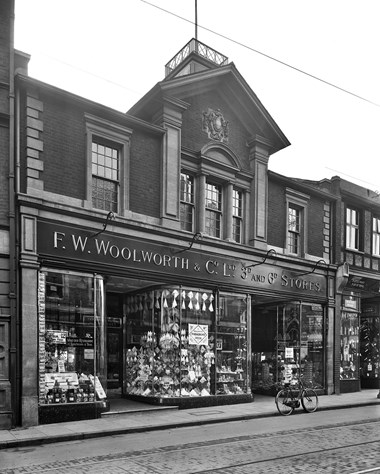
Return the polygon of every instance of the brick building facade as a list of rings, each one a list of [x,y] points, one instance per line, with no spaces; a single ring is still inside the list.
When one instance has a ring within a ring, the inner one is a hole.
[[[322,394],[340,391],[340,353],[336,342],[340,341],[340,310],[336,291],[345,283],[336,235],[339,194],[334,186],[294,179],[268,171],[269,156],[289,145],[289,141],[236,68],[224,55],[193,39],[166,65],[166,76],[125,114],[30,78],[27,73],[28,56],[8,48],[18,67],[7,65],[10,82],[15,84],[15,104],[3,105],[4,145],[11,148],[9,165],[3,148],[0,162],[15,175],[15,184],[3,198],[15,217],[14,230],[8,217],[2,224],[3,245],[1,251],[4,285],[0,322],[10,325],[3,333],[1,383],[0,423],[26,426],[53,421],[99,416],[108,406],[110,395],[152,403],[192,406],[252,402],[254,392],[269,393],[290,376],[292,367],[298,364],[307,380]]]

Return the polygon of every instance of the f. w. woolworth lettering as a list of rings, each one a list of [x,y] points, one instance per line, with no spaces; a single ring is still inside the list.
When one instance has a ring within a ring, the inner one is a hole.
[[[311,275],[299,276],[295,273],[277,266],[264,264],[256,267],[249,267],[246,262],[226,258],[222,256],[215,256],[191,249],[178,254],[178,249],[173,249],[164,245],[104,233],[91,239],[91,233],[83,229],[72,228],[58,224],[38,222],[38,252],[41,257],[53,257],[68,260],[75,260],[93,262],[98,269],[99,265],[104,265],[108,267],[117,267],[120,274],[120,267],[148,272],[153,270],[174,275],[192,277],[201,281],[225,282],[232,285],[296,293],[324,296],[326,289],[326,278],[322,275]]]

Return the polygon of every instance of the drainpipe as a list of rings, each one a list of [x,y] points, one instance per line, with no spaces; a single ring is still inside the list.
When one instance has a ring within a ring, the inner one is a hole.
[[[15,10],[14,0],[11,0],[10,15],[10,49],[9,56],[10,60],[9,67],[9,173],[8,177],[9,193],[9,263],[10,267],[9,278],[10,323],[10,348],[9,361],[11,392],[11,407],[13,415],[12,424],[18,424],[19,420],[20,405],[19,382],[19,367],[17,354],[18,348],[17,343],[18,327],[17,302],[16,298],[17,294],[17,285],[16,244],[16,209],[15,194],[16,190],[15,185],[15,101],[14,71],[15,69],[14,52],[14,32]]]

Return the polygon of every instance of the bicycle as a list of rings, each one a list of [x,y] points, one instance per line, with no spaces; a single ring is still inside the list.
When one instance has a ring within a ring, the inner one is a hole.
[[[303,410],[308,413],[312,413],[316,411],[318,407],[318,397],[316,391],[313,389],[305,387],[303,381],[298,377],[298,388],[296,388],[289,383],[284,384],[284,387],[276,394],[275,401],[278,410],[281,415],[287,416],[293,413],[294,409],[299,407],[302,403]]]

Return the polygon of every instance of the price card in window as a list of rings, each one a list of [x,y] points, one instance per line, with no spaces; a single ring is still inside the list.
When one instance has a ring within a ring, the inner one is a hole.
[[[289,358],[293,359],[294,357],[294,348],[290,347],[291,348],[287,347],[285,349],[285,358]]]
[[[189,344],[194,345],[207,345],[208,343],[208,325],[190,324],[189,325]]]

